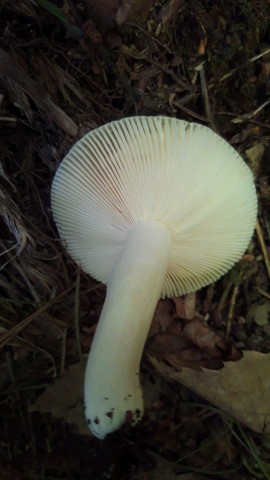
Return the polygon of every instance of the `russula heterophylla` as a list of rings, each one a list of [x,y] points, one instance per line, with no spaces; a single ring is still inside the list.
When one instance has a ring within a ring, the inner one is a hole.
[[[93,434],[100,438],[117,429],[125,422],[127,413],[136,421],[143,415],[143,397],[139,378],[140,360],[155,308],[159,298],[176,296],[195,291],[217,280],[239,260],[248,245],[256,222],[257,204],[255,188],[251,172],[238,153],[222,138],[207,127],[171,118],[159,117],[133,117],[109,123],[88,133],[74,145],[56,172],[52,188],[52,211],[60,236],[70,255],[85,272],[107,285],[107,295],[88,359],[85,378],[85,404],[87,421]]]

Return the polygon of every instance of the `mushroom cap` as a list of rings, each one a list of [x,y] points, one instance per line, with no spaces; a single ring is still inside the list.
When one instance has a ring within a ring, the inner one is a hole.
[[[113,266],[125,244],[128,232],[139,222],[160,222],[170,230],[172,237],[172,251],[161,294],[161,298],[189,293],[215,281],[230,269],[246,250],[256,222],[257,200],[252,173],[238,153],[221,137],[205,126],[163,116],[151,117],[138,116],[111,122],[88,133],[76,143],[66,156],[55,175],[52,187],[52,210],[60,236],[70,255],[83,270],[98,280],[106,284]]]

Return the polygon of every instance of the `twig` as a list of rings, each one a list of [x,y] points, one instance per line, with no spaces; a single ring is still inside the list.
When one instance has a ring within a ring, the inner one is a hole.
[[[18,335],[16,337],[16,341],[19,343],[23,343],[23,344],[40,353],[50,360],[52,367],[53,370],[52,377],[55,378],[57,374],[57,371],[54,359],[52,355],[47,351],[34,343]],[[5,331],[6,333],[7,329],[6,328],[0,327],[2,332]]]
[[[260,53],[254,56],[251,59],[247,60],[251,63],[257,60],[266,55],[270,54],[270,48],[267,48],[267,49]]]
[[[223,308],[224,309],[226,301],[229,295],[231,289],[233,285],[233,282],[231,278],[227,283],[223,292],[220,299],[219,304],[218,304],[216,309],[218,312],[222,312]]]
[[[209,123],[213,124],[213,116],[211,110],[208,92],[206,80],[204,70],[204,61],[198,68],[199,71],[201,88],[203,100],[204,100],[206,115],[208,119]]]
[[[269,123],[264,123],[253,119],[254,112],[247,113],[241,114],[237,114],[230,112],[222,111],[218,111],[220,112],[215,112],[215,116],[220,115],[226,115],[231,117],[235,117],[231,121],[231,123],[235,123],[236,120],[239,124],[241,120],[241,123],[248,122],[269,129],[270,127]],[[259,107],[260,111],[265,105],[263,104],[262,108]],[[255,112],[259,112],[257,108]]]
[[[262,252],[263,255],[266,268],[269,278],[270,280],[270,262],[266,246],[264,241],[263,234],[262,230],[260,226],[259,221],[257,221],[256,228],[256,232],[257,236]]]
[[[193,86],[189,84],[185,78],[181,78],[179,75],[175,74],[172,70],[165,66],[147,57],[142,57],[142,59],[143,59],[149,63],[157,67],[162,71],[171,77],[177,85],[179,85],[182,89],[187,90],[192,90]]]
[[[152,35],[146,30],[141,26],[138,24],[129,22],[125,22],[126,25],[131,27],[134,28],[138,29],[143,32],[143,34],[149,38],[160,47],[162,48],[169,53],[172,53],[172,51],[169,47],[165,45]]]
[[[228,78],[229,78],[235,73],[236,73],[242,68],[243,68],[250,63],[252,63],[256,61],[262,57],[269,54],[270,52],[270,48],[267,49],[259,54],[249,59],[248,60],[244,65],[240,65],[240,66],[233,69],[229,72],[221,77],[219,80],[220,83]]]
[[[173,101],[171,105],[182,110],[189,115],[205,123],[207,123],[209,122],[208,118],[205,117],[191,110],[187,107],[182,104],[181,102],[177,101]]]
[[[14,127],[17,123],[17,119],[12,117],[10,117],[0,116],[0,122],[3,123],[9,124],[10,127],[13,123]]]
[[[0,349],[2,348],[20,332],[30,323],[42,314],[47,310],[53,305],[59,301],[68,293],[74,288],[73,284],[71,287],[65,290],[58,295],[58,296],[51,300],[47,303],[39,308],[34,312],[26,318],[12,328],[7,332],[4,334],[0,336]]]
[[[257,287],[257,290],[261,295],[270,300],[270,293],[266,292],[262,289],[259,287]]]
[[[227,321],[226,330],[226,340],[228,340],[231,332],[231,329],[234,312],[236,301],[238,294],[239,290],[239,286],[242,278],[242,271],[240,271],[237,279],[236,279],[231,298],[229,308]]]

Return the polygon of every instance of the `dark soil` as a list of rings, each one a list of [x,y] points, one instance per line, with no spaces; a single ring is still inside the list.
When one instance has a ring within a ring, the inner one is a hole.
[[[132,115],[168,115],[208,125],[229,141],[243,156],[253,170],[259,196],[259,222],[248,252],[235,268],[216,284],[202,290],[197,296],[196,315],[238,350],[255,350],[266,353],[270,351],[269,294],[270,264],[269,260],[270,222],[270,121],[270,3],[266,0],[168,0],[140,2],[116,1],[54,1],[57,11],[46,1],[0,0],[0,197],[0,250],[0,462],[1,480],[82,480],[86,479],[181,480],[222,478],[239,479],[270,478],[269,436],[256,434],[244,428],[192,393],[178,385],[160,379],[146,358],[143,365],[144,377],[151,383],[156,394],[143,422],[135,429],[126,427],[101,442],[88,435],[76,434],[73,427],[50,414],[30,413],[30,406],[46,388],[70,366],[87,355],[105,296],[105,288],[79,270],[61,246],[50,208],[50,190],[55,171],[73,143],[88,131],[109,121]],[[257,311],[260,305],[266,305],[264,323]],[[173,320],[176,316],[174,303],[170,303]]]

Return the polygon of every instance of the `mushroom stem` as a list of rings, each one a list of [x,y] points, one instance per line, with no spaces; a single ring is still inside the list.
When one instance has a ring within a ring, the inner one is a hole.
[[[126,244],[115,264],[109,277],[106,299],[93,341],[87,364],[85,382],[85,399],[86,417],[90,428],[93,434],[101,439],[111,432],[117,429],[125,422],[128,412],[135,423],[143,416],[143,398],[139,375],[141,357],[156,305],[160,297],[165,274],[167,270],[171,253],[172,244],[171,233],[164,225],[156,222],[136,224],[129,232]]]

